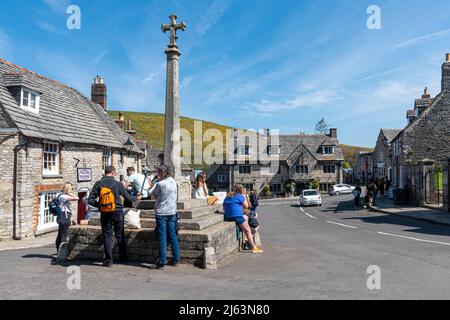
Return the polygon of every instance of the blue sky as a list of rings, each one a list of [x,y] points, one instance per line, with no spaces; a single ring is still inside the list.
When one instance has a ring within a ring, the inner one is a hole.
[[[189,30],[180,34],[179,45],[182,52],[180,73],[182,114],[188,116],[241,128],[275,128],[284,133],[313,132],[315,123],[323,117],[334,127],[338,127],[341,143],[369,146],[374,144],[380,128],[400,128],[406,124],[406,111],[427,85],[433,96],[440,92],[440,69],[445,53],[450,52],[450,1],[394,0],[389,1],[373,0],[197,0],[193,1],[151,0],[16,0],[3,3],[0,13],[0,57],[72,86],[88,96],[94,75],[102,75],[108,84],[110,109],[154,112],[164,112],[165,50],[169,38],[160,31],[161,23],[168,23],[168,15],[174,12],[187,24]],[[368,6],[373,4],[381,8],[382,30],[369,30],[366,25]],[[66,9],[71,3],[81,7],[81,30],[68,30]]]

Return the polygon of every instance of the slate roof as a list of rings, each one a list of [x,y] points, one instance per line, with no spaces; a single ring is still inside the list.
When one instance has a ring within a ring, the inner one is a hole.
[[[21,133],[25,136],[59,142],[69,142],[111,147],[116,148],[122,148],[124,143],[128,140],[129,136],[121,130],[119,126],[103,111],[102,107],[94,103],[74,89],[57,81],[46,78],[36,73],[13,64],[0,58],[0,107],[4,109]],[[39,114],[21,109],[9,88],[15,86],[23,86],[41,93]],[[142,153],[138,147],[133,146],[132,151],[138,153]]]
[[[389,129],[383,128],[381,130],[386,139],[390,142],[392,142],[394,139],[403,129]]]
[[[344,159],[342,151],[339,145],[338,139],[330,137],[326,135],[317,134],[317,135],[279,135],[280,145],[280,161],[295,161],[305,148],[310,153],[319,161],[343,161]],[[323,154],[320,148],[322,146],[335,146],[334,154],[332,155]]]

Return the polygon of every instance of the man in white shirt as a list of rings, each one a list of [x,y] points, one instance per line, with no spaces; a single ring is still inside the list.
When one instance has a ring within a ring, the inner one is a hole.
[[[145,175],[138,173],[137,173],[133,167],[129,167],[128,169],[127,167],[127,175],[128,177],[126,181],[124,181],[124,186],[128,191],[131,187],[131,194],[134,195],[141,194],[143,198],[148,198],[149,194],[148,190],[150,189],[150,185],[148,181],[145,176]]]

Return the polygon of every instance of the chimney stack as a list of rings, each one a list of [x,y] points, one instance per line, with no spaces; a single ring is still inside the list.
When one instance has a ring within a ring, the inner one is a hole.
[[[125,132],[126,131],[125,128],[125,117],[123,112],[119,112],[119,118],[116,122],[122,130],[123,131]]]
[[[102,77],[96,76],[93,83],[91,87],[91,100],[95,103],[101,105],[105,112],[106,110],[107,112],[107,87],[106,87],[104,79]]]
[[[128,128],[126,132],[128,134],[133,137],[134,140],[136,137],[136,131],[132,128],[132,124],[131,120],[128,120]]]
[[[422,94],[422,99],[427,99],[431,98],[431,95],[430,95],[428,87],[425,87],[424,92],[423,96]]]
[[[332,138],[337,138],[337,128],[331,128],[330,130],[329,137]]]
[[[444,64],[442,66],[442,91],[443,93],[450,90],[450,53],[447,53],[446,56],[446,60]]]

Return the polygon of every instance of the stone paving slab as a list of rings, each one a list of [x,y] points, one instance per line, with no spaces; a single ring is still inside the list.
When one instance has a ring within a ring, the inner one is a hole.
[[[371,210],[377,212],[402,216],[418,220],[426,221],[432,223],[446,226],[450,226],[450,213],[441,210],[422,207],[412,206],[404,206],[394,205],[392,201],[388,200],[377,200],[377,206],[372,207]]]

